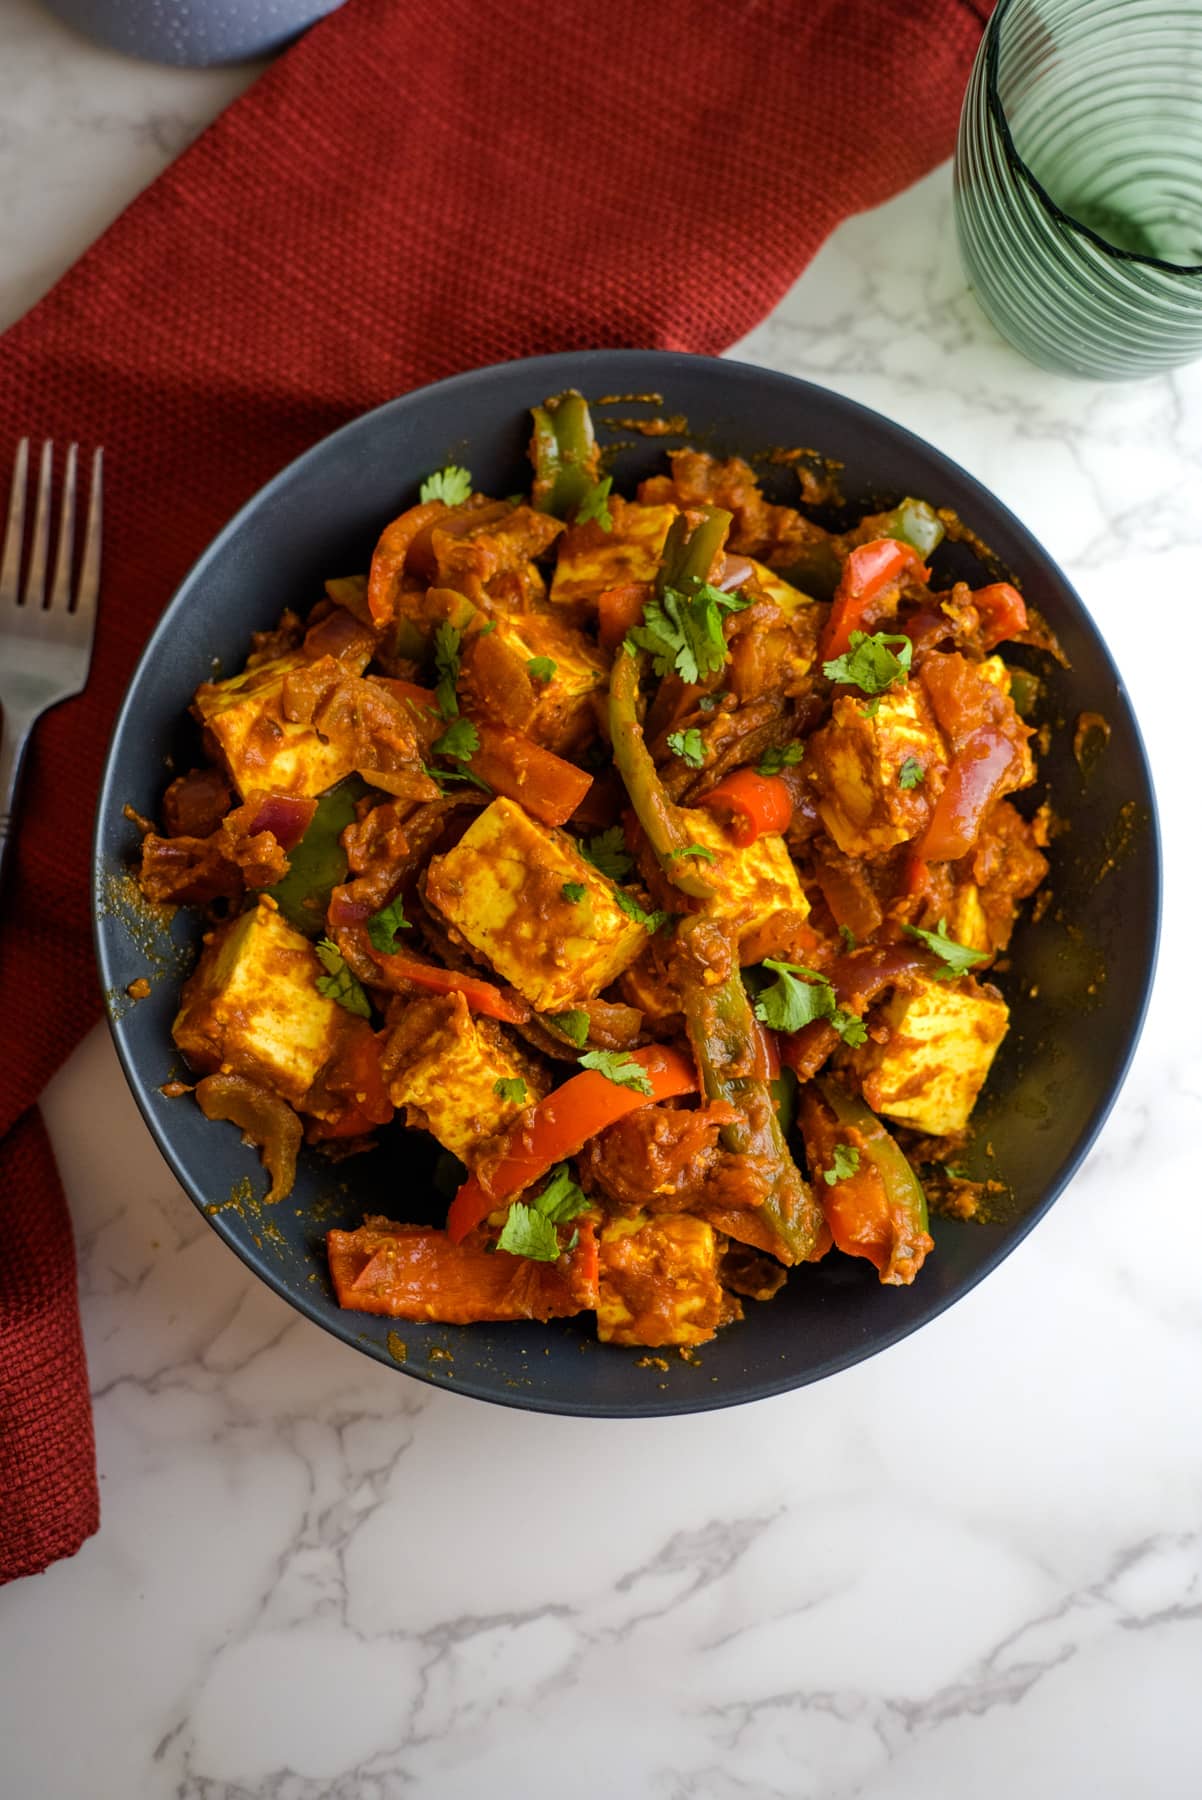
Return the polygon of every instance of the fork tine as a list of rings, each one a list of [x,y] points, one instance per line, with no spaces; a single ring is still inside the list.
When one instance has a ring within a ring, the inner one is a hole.
[[[32,540],[22,603],[26,607],[41,609],[45,601],[45,580],[48,555],[51,487],[53,455],[53,443],[49,439],[43,443],[40,461]]]
[[[103,448],[97,448],[93,455],[89,501],[75,612],[93,621],[99,589],[102,540],[103,462]]]
[[[74,555],[76,478],[78,446],[73,442],[68,449],[65,465],[54,572],[49,603],[52,608],[69,608],[71,600],[71,581]]]
[[[29,440],[23,437],[19,442],[13,467],[9,504],[2,559],[0,563],[0,605],[15,605],[18,600],[20,565],[23,542],[25,499],[27,483]]]

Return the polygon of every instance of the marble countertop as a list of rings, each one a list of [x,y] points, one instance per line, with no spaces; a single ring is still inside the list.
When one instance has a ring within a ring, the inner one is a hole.
[[[735,354],[822,381],[899,419],[964,463],[1012,506],[1074,578],[1112,646],[1146,730],[1164,818],[1168,892],[1159,984],[1131,1077],[1091,1157],[1052,1213],[984,1285],[914,1338],[827,1383],[749,1408],[657,1423],[594,1423],[497,1410],[403,1379],[321,1334],[256,1283],[197,1216],[152,1147],[99,1028],[55,1081],[45,1101],[79,1233],[84,1327],[95,1390],[103,1525],[75,1559],[0,1593],[0,1792],[27,1800],[402,1800],[615,1800],[928,1800],[1086,1800],[1193,1800],[1202,1788],[1202,1743],[1195,1722],[1202,1657],[1202,1070],[1192,735],[1194,702],[1170,682],[1196,637],[1202,516],[1202,367],[1127,387],[1069,383],[1026,366],[995,337],[967,293],[955,258],[946,167],[886,207],[843,226],[780,307]],[[255,72],[148,69],[89,48],[24,0],[0,11],[0,327],[37,297],[115,213]]]

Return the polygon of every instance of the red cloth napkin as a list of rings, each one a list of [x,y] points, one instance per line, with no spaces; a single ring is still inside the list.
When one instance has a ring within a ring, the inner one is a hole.
[[[41,1089],[100,1011],[88,926],[89,841],[100,766],[112,719],[141,644],[183,573],[226,518],[279,467],[344,420],[418,384],[482,363],[572,347],[655,346],[716,353],[768,313],[838,221],[901,190],[951,151],[958,108],[988,5],[957,0],[662,0],[560,5],[537,29],[523,10],[476,0],[350,0],[286,55],[120,218],[45,300],[0,341],[0,454],[23,433],[107,446],[105,578],[95,659],[87,693],[47,716],[37,735],[18,833],[16,878],[0,934],[0,1012],[7,1037],[0,1145],[0,1581],[37,1570],[78,1548],[99,1523],[93,1441],[69,1218],[35,1104]]]

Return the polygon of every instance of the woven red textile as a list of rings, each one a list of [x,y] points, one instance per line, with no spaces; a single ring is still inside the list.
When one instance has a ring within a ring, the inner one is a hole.
[[[229,515],[284,463],[346,419],[418,384],[483,363],[571,347],[640,346],[719,352],[767,314],[841,217],[885,200],[947,155],[986,6],[959,0],[664,0],[562,5],[546,16],[483,0],[350,0],[289,52],[130,208],[44,300],[0,341],[0,453],[22,433],[107,446],[105,578],[95,662],[87,693],[47,716],[36,737],[0,946],[0,1012],[8,1045],[0,1117],[0,1191],[5,1220],[0,1295],[0,1581],[73,1553],[98,1524],[98,1500],[69,1220],[34,1102],[100,1009],[88,931],[89,835],[100,766],[112,719],[140,646],[186,568]]]

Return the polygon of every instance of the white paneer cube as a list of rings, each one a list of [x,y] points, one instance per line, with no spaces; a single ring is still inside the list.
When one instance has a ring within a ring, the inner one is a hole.
[[[335,1052],[346,1015],[334,1001],[318,991],[316,981],[324,972],[310,941],[285,920],[266,897],[255,908],[210,934],[198,965],[186,983],[172,1033],[177,1046],[194,1070],[233,1072],[259,1080],[294,1105],[301,1105],[318,1075]]]
[[[599,1249],[600,1272],[596,1331],[601,1342],[654,1347],[697,1344],[710,1340],[723,1317],[724,1297],[718,1277],[718,1251],[713,1227],[686,1213],[612,1219],[602,1232]]]
[[[569,1010],[610,984],[642,953],[648,941],[645,927],[620,907],[612,884],[581,856],[570,836],[533,821],[517,803],[500,796],[478,815],[454,849],[429,862],[425,897],[472,948],[478,952],[541,1013]]]
[[[667,535],[678,509],[674,504],[645,505],[612,496],[610,502],[613,529],[606,531],[595,522],[569,531],[561,540],[550,592],[551,603],[571,611],[574,616],[589,616],[598,596],[606,589],[633,581],[651,581],[656,575]]]
[[[302,654],[291,652],[226,680],[200,685],[193,705],[241,798],[255,788],[315,797],[345,777],[355,767],[355,745],[351,737],[324,741],[313,726],[287,720],[281,707],[285,677],[308,661]]]
[[[595,644],[563,618],[549,613],[530,612],[496,617],[495,629],[471,636],[463,655],[461,691],[470,707],[530,737],[533,741],[562,754],[571,755],[591,738],[596,728],[592,697],[605,689],[609,665]]]
[[[807,919],[810,908],[783,836],[766,832],[747,847],[736,846],[715,814],[704,807],[687,811],[687,829],[691,841],[713,853],[713,861],[698,861],[696,867],[716,893],[701,908],[705,915],[729,925],[740,943],[766,926],[782,911]]]
[[[948,766],[947,752],[919,686],[908,682],[881,695],[874,711],[870,701],[844,694],[835,701],[830,721],[807,742],[806,763],[818,795],[818,808],[829,835],[846,855],[865,857],[881,855],[919,834],[930,817],[932,778],[940,782]],[[911,785],[902,785],[901,775],[908,763]]]
[[[392,1101],[406,1110],[406,1123],[429,1132],[451,1153],[470,1165],[475,1147],[513,1120],[526,1106],[541,1099],[550,1086],[540,1069],[519,1049],[495,1021],[472,1015],[462,993],[417,998],[404,1007],[387,1040],[381,1061]],[[500,1082],[524,1082],[524,1090],[497,1091]]]
[[[879,1016],[890,1032],[884,1045],[871,1041],[853,1053],[851,1061],[860,1077],[865,1100],[877,1113],[931,1136],[951,1136],[964,1129],[1008,1026],[1008,1007],[1000,996],[968,980],[952,984],[924,977],[912,992],[896,991]]]

